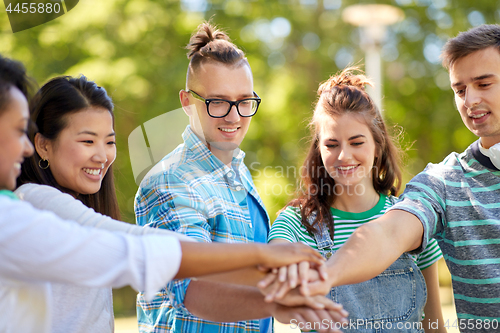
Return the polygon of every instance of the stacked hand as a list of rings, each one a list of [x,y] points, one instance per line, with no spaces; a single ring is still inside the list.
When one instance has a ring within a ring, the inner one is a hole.
[[[313,308],[305,306],[285,306],[277,303],[273,315],[275,319],[284,324],[291,324],[298,327],[303,331],[313,329],[319,332],[336,333],[342,332],[339,329],[339,324],[346,323],[347,312],[343,309],[341,305],[335,303],[323,296],[316,296],[316,305],[321,304],[321,308]]]
[[[331,289],[326,270],[326,266],[323,261],[320,265],[310,262],[302,262],[286,266],[273,270],[267,272],[267,274],[257,285],[263,295],[265,295],[265,301],[270,302],[282,299],[286,296],[289,291],[298,287],[302,296],[326,295]]]
[[[260,251],[260,256],[261,268],[265,270],[266,269],[281,267],[279,271],[286,275],[287,267],[293,266],[301,262],[310,263],[310,266],[313,267],[324,266],[325,259],[315,250],[301,243],[287,243],[259,244],[258,248]],[[297,271],[295,267],[295,276]],[[273,272],[277,272],[276,268]],[[291,272],[289,276],[293,276]]]
[[[320,332],[339,332],[339,323],[346,323],[348,314],[339,304],[335,303],[324,296],[331,290],[327,278],[326,267],[323,260],[314,260],[302,261],[275,269],[260,268],[268,272],[265,278],[260,281],[257,286],[265,298],[265,302],[269,303],[276,302],[274,317],[279,321],[286,324],[294,324],[304,331],[310,328]],[[284,246],[293,244],[279,243],[270,246]]]
[[[259,282],[257,286],[266,297],[266,301],[270,302],[274,300],[281,299],[291,290],[299,286],[302,296],[310,296],[309,283],[326,282],[327,278],[326,268],[325,263],[315,264],[305,261],[300,262],[300,263],[282,267],[277,270],[273,270],[268,273],[264,279]],[[324,292],[315,287],[315,293],[312,295],[325,295],[329,290],[329,289]]]
[[[298,327],[303,331],[307,331],[309,329],[313,329],[319,332],[330,332],[335,333],[340,332],[340,325],[347,322],[348,313],[344,310],[341,305],[334,302],[322,295],[310,296],[304,296],[298,288],[290,289],[285,295],[273,300],[266,295],[265,302],[275,302],[277,305],[277,310],[274,316],[278,321],[287,324],[293,324]]]

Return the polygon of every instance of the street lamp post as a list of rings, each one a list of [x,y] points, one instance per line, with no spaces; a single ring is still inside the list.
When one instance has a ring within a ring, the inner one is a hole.
[[[367,87],[368,92],[374,100],[378,108],[382,111],[382,85],[381,62],[381,48],[386,35],[386,27],[404,19],[404,14],[402,10],[393,6],[380,4],[366,4],[362,5],[355,5],[345,8],[342,15],[344,21],[360,28],[361,34],[361,47],[365,52],[365,66],[367,75],[374,81],[374,87]]]

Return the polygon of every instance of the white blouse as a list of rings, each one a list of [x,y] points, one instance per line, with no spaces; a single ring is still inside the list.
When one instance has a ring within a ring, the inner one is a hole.
[[[73,198],[47,186],[33,185],[26,185],[26,191],[19,191],[18,195],[27,199],[30,195],[29,186],[36,192],[35,187],[41,188],[46,195],[42,195],[42,201],[47,200],[48,206],[61,213],[78,216],[84,227],[72,221],[64,220],[50,212],[37,209],[27,202],[13,199],[0,195],[0,314],[0,332],[51,332],[52,310],[54,301],[51,294],[51,282],[68,284],[94,288],[131,286],[137,290],[143,290],[151,300],[157,291],[173,278],[179,269],[181,258],[181,250],[178,238],[169,235],[149,234],[140,236],[127,234],[125,232],[141,234],[150,232],[131,225],[131,232],[128,225],[118,226],[117,222],[94,212]],[[111,223],[121,232],[111,232],[87,226],[99,227]],[[54,190],[70,201],[56,201],[58,194],[54,192],[49,194],[44,190]],[[100,215],[98,220],[94,214]]]

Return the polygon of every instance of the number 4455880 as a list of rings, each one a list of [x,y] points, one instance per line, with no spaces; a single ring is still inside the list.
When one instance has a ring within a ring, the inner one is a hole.
[[[58,3],[53,4],[49,2],[47,3],[17,3],[13,9],[11,3],[7,6],[6,11],[9,13],[15,12],[20,13],[33,13],[31,14],[38,13],[59,13],[61,9],[61,5]]]
[[[452,321],[451,325],[449,320],[445,320],[444,327],[447,328],[457,328],[461,330],[467,330],[465,329],[474,330],[484,329],[487,330],[491,329],[493,330],[497,330],[499,326],[499,323],[497,319],[490,320],[488,319],[460,319]]]

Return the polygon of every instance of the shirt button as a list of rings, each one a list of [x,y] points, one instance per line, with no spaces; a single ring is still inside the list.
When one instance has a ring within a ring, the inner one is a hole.
[[[232,177],[233,175],[233,173],[232,172],[228,172],[227,175],[228,177]]]
[[[241,186],[237,186],[236,189],[236,191],[241,191],[242,189],[242,187]]]
[[[326,253],[326,258],[328,258],[328,259],[333,255],[331,254],[333,253],[330,252]]]

